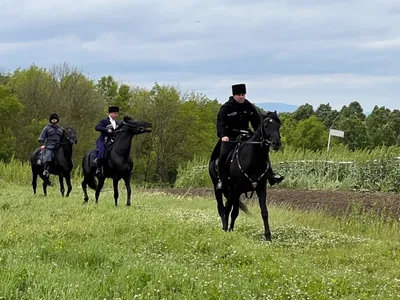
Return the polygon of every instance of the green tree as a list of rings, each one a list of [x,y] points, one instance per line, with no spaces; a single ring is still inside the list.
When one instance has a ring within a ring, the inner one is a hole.
[[[365,121],[366,117],[360,104],[356,101],[350,103],[349,106],[343,106],[339,114],[336,122],[335,129],[338,129],[344,131],[344,137],[345,138],[341,139],[342,143],[352,150],[361,149],[368,147],[370,143],[368,138],[366,122]]]
[[[328,134],[325,130],[323,123],[316,118],[315,114],[307,119],[300,121],[297,125],[292,137],[291,144],[296,147],[302,148],[303,149],[307,149],[315,151],[323,149],[326,146]]]
[[[72,67],[67,64],[54,65],[50,71],[53,81],[53,88],[55,91],[52,98],[53,108],[60,116],[60,124],[63,126],[69,126],[74,128],[77,133],[78,143],[74,148],[73,158],[79,161],[84,153],[95,146],[95,141],[99,134],[94,128],[100,118],[106,114],[107,104],[104,98],[97,90],[95,82],[87,77],[80,71],[76,67]]]
[[[0,85],[5,85],[7,84],[10,77],[10,75],[5,73],[1,73],[0,71]]]
[[[337,110],[333,110],[329,103],[327,104],[323,104],[319,105],[315,112],[315,114],[318,119],[319,120],[324,123],[325,129],[330,129],[332,125],[333,127],[334,122],[337,117],[339,113]]]
[[[362,149],[366,148],[369,145],[369,141],[367,133],[367,128],[365,122],[359,118],[355,117],[346,117],[348,118],[342,117],[344,118],[340,118],[337,124],[337,128],[344,131],[344,136],[342,139],[343,143],[351,150]]]
[[[297,121],[305,120],[309,118],[313,115],[314,115],[314,111],[313,106],[307,103],[306,104],[299,106],[293,114],[294,119]]]
[[[397,137],[396,135],[397,131],[393,123],[390,122],[391,116],[391,111],[383,106],[381,107],[375,106],[373,110],[370,115],[366,118],[367,132],[369,139],[371,147],[384,146],[388,146],[396,144]]]
[[[356,101],[353,101],[355,102],[351,102],[348,106],[343,106],[340,112],[340,117],[348,118],[349,117],[355,117],[360,119],[361,120],[365,120],[366,117],[360,104]]]
[[[282,124],[281,131],[282,141],[282,145],[285,146],[293,145],[294,135],[296,130],[297,122],[294,117],[293,114],[289,113],[281,113],[279,116],[281,120]]]
[[[394,133],[395,140],[395,143],[393,144],[400,145],[400,110],[396,109],[392,111],[387,125],[389,127],[393,129],[390,131]]]
[[[108,104],[111,104],[117,95],[118,93],[118,86],[117,82],[113,79],[113,77],[109,75],[110,76],[103,76],[98,82],[96,86]]]
[[[3,85],[0,85],[0,160],[3,161],[8,162],[11,158],[13,154],[16,147],[16,140],[15,136],[13,132],[13,128],[20,127],[24,127],[18,122],[15,121],[19,119],[19,115],[23,108],[23,106],[18,99],[15,94],[11,92],[11,89]]]
[[[115,105],[120,107],[120,112],[121,114],[125,114],[128,112],[130,103],[131,101],[131,91],[129,86],[125,84],[122,84],[119,88],[117,94],[111,102],[110,104]]]

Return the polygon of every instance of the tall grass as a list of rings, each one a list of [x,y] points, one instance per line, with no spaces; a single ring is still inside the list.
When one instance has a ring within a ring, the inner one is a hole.
[[[196,157],[191,161],[187,162],[186,165],[180,166],[178,169],[178,174],[177,178],[175,182],[175,187],[210,187],[212,184],[208,171],[208,166],[209,158],[203,157]]]
[[[297,150],[289,148],[282,152],[271,153],[271,158],[275,172],[285,175],[285,179],[278,187],[313,189],[342,190],[362,190],[386,192],[400,192],[400,147],[384,147],[371,150],[356,151],[352,152],[342,147],[335,147],[328,153],[321,151],[317,152]],[[175,187],[211,187],[211,182],[208,173],[208,158],[196,158],[179,169],[178,177]]]
[[[352,151],[342,145],[338,144],[331,147],[329,151],[325,149],[317,151],[306,150],[290,147],[285,147],[284,149],[277,152],[271,152],[271,158],[273,162],[285,161],[308,160],[348,161],[363,161],[383,158],[396,157],[400,157],[400,146],[380,147],[362,150]]]
[[[11,159],[10,163],[5,163],[0,160],[0,182],[13,183],[17,183],[23,185],[30,185],[32,181],[32,176],[30,162]],[[71,181],[74,186],[80,188],[80,184],[83,178],[81,165],[75,163],[73,170],[71,173]],[[171,184],[156,183],[136,182],[132,182],[133,187],[148,188],[164,188],[171,187]],[[56,186],[58,185],[58,180],[56,176],[51,174],[50,177],[52,184]],[[105,182],[105,188],[112,187],[112,182],[110,179]],[[38,187],[40,187],[42,181],[38,176]]]
[[[400,160],[396,158],[400,156],[400,147],[382,147],[371,150],[351,151],[339,145],[332,147],[329,152],[323,151],[316,152],[287,148],[282,151],[271,153],[271,159],[275,170],[286,176],[284,182],[275,188],[283,187],[311,189],[346,190],[363,190],[387,192],[400,192]],[[208,172],[208,163],[209,157],[195,157],[194,159],[179,167],[177,179],[174,185],[176,187],[212,187]],[[0,162],[0,180],[23,184],[30,184],[32,179],[29,162],[23,162],[13,159],[9,164]],[[80,164],[76,164],[72,173],[72,183],[79,183],[82,179]],[[151,187],[171,187],[167,185],[136,182],[135,186],[144,188]],[[52,181],[57,184],[57,180]],[[107,186],[110,181],[106,181]]]
[[[11,159],[10,163],[5,163],[0,160],[0,180],[7,182],[17,183],[26,185],[27,184],[31,184],[32,178],[32,174],[31,169],[30,162],[15,159]],[[77,182],[82,179],[81,172],[81,166],[76,164],[71,174],[71,179],[73,182]],[[56,184],[58,180],[52,181]]]

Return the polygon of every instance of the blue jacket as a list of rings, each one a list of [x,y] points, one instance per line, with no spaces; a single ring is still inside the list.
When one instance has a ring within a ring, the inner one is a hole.
[[[99,140],[104,143],[105,143],[108,138],[113,136],[115,135],[114,130],[110,121],[109,117],[108,117],[99,121],[99,123],[95,126],[95,130],[101,133],[100,137],[97,139]],[[120,121],[116,121],[117,127],[121,123]],[[110,134],[108,131],[110,128],[112,131]]]
[[[60,141],[61,138],[63,134],[63,128],[59,125],[50,123],[45,126],[40,135],[38,139],[39,142],[46,145],[53,145]]]

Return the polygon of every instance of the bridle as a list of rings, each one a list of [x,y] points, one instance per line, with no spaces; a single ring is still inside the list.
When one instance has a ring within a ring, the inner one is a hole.
[[[63,130],[63,135],[66,140],[71,144],[75,144],[75,142],[76,141],[72,140],[72,138],[67,135],[66,136],[66,131],[68,130],[64,129]],[[60,145],[64,145],[67,143],[57,143]]]
[[[136,129],[140,132],[142,132],[146,129],[142,126],[138,126],[124,121],[122,121],[122,124]],[[114,131],[115,132],[123,131],[123,128],[119,129]]]

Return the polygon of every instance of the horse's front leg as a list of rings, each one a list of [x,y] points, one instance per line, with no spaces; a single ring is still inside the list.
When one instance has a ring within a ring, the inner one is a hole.
[[[60,193],[61,192],[63,198],[64,196],[65,189],[64,187],[63,176],[61,175],[59,175]]]
[[[113,178],[113,184],[114,194],[114,198],[115,206],[119,205],[118,204],[119,191],[118,190],[118,184],[120,179],[118,178]]]
[[[267,241],[271,241],[271,234],[269,226],[268,217],[268,211],[266,202],[267,192],[266,187],[266,183],[261,184],[260,182],[258,190],[256,191],[259,201],[259,203],[261,211],[261,215],[263,220],[265,233],[265,237]]]
[[[123,178],[125,183],[127,194],[127,199],[126,206],[131,206],[131,174],[128,176]]]
[[[65,178],[68,189],[67,192],[66,197],[69,197],[70,193],[72,190],[71,177],[70,173],[66,175]]]

